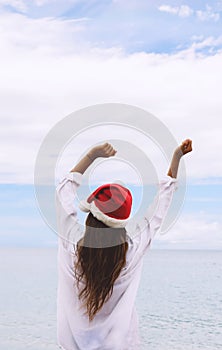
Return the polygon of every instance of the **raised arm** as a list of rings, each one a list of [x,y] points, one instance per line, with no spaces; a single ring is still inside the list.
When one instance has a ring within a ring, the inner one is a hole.
[[[100,157],[107,158],[115,155],[117,151],[108,143],[105,143],[105,144],[93,147],[79,162],[79,163],[75,165],[75,167],[70,171],[73,172],[78,172],[82,174],[85,172],[88,167],[92,164],[95,159]]]
[[[78,223],[77,214],[77,210],[74,201],[78,187],[82,181],[82,175],[86,170],[93,162],[96,158],[101,157],[105,157],[105,158],[113,156],[116,154],[116,151],[110,144],[106,143],[105,144],[92,148],[74,167],[60,182],[56,188],[56,204],[58,220],[58,227],[61,238],[64,238],[63,243],[63,247],[68,247],[66,241],[76,241],[75,237],[79,237],[79,231],[81,234],[82,226]]]
[[[181,157],[187,153],[192,151],[192,142],[190,139],[186,139],[180,146],[176,148],[173,155],[169,170],[166,176],[163,177],[159,184],[159,189],[157,194],[154,199],[153,203],[148,208],[143,218],[139,221],[137,225],[138,235],[137,237],[139,250],[141,257],[145,252],[155,235],[161,227],[170,206],[176,186],[177,178],[176,180],[179,164]]]
[[[188,153],[192,151],[192,141],[189,139],[184,140],[182,143],[179,147],[178,146],[174,152],[170,166],[169,170],[167,175],[173,178],[176,178],[181,157],[187,153]]]
[[[101,157],[105,157],[105,158],[113,156],[116,154],[116,150],[108,143],[93,147],[72,169],[60,182],[56,189],[58,198],[63,205],[63,207],[66,211],[67,214],[71,214],[75,213],[76,215],[76,210],[74,206],[74,199],[76,192],[77,188],[82,181],[82,175],[86,170],[93,162],[96,158]]]
[[[157,195],[153,204],[156,208],[155,212],[150,222],[151,236],[152,234],[152,238],[160,228],[170,206],[172,200],[173,194],[176,188],[175,184],[177,180],[176,179],[180,161],[181,157],[187,153],[192,151],[192,141],[189,139],[187,139],[182,142],[182,144],[176,148],[173,155],[168,173],[167,172],[168,177],[163,178],[159,185],[159,191]],[[152,204],[150,208],[152,210]]]

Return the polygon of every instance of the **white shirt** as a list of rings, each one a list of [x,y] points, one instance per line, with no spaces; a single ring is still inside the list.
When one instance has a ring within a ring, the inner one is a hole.
[[[93,321],[89,322],[84,309],[80,309],[81,303],[78,298],[78,292],[73,270],[75,258],[75,246],[72,242],[76,242],[83,236],[84,232],[82,225],[78,222],[77,211],[74,204],[74,200],[78,186],[82,183],[82,174],[76,172],[67,174],[59,184],[56,189],[56,198],[57,218],[59,234],[58,247],[58,283],[57,306],[57,331],[58,343],[63,349],[68,350],[135,350],[139,349],[138,321],[135,306],[135,300],[141,276],[143,257],[148,248],[155,234],[159,229],[170,205],[176,185],[175,184],[177,180],[167,175],[160,181],[158,195],[158,204],[151,219],[148,217],[149,209],[142,220],[132,227],[132,225],[126,226],[128,246],[126,260],[126,264],[114,284],[113,292],[110,298],[96,315]],[[130,236],[130,230],[134,229],[133,240]]]

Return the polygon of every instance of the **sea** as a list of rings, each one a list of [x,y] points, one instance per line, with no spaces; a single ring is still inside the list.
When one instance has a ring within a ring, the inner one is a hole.
[[[139,318],[139,327],[141,339],[141,350],[211,350],[222,349],[222,251],[176,250],[160,250],[151,248],[144,258],[143,271],[136,301]],[[0,314],[0,350],[58,350],[59,348],[56,343],[56,299],[57,279],[56,248],[0,248],[0,270],[1,282],[0,293],[1,297]]]

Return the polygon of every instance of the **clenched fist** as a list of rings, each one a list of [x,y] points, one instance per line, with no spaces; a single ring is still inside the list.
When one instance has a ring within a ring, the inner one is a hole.
[[[107,158],[115,155],[117,151],[113,148],[111,144],[107,143],[105,143],[105,144],[93,147],[89,152],[88,155],[91,159],[91,160],[95,160],[95,159],[100,157]]]
[[[192,140],[188,139],[184,140],[186,141],[183,141],[181,145],[179,146],[183,154],[183,155],[192,151]]]

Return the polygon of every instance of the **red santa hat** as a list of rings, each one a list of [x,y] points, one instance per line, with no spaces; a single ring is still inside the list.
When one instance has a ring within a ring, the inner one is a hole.
[[[132,196],[130,191],[126,188],[119,184],[113,183],[103,185],[98,188],[85,200],[80,201],[79,206],[82,211],[87,212],[91,212],[94,217],[101,221],[105,224],[110,227],[116,228],[125,227],[128,221],[130,215],[132,204]]]

